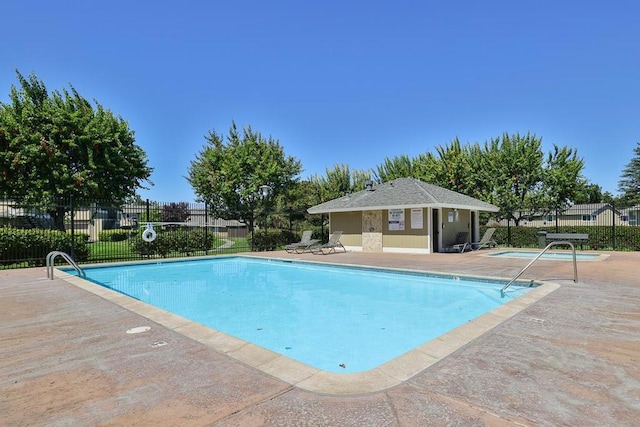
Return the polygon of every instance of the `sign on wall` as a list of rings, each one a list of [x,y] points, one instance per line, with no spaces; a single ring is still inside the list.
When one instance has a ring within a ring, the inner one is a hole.
[[[388,229],[391,231],[395,230],[396,231],[401,231],[405,229],[405,222],[404,209],[388,209]]]
[[[411,211],[411,229],[422,229],[423,227],[423,209],[421,208],[412,208]]]

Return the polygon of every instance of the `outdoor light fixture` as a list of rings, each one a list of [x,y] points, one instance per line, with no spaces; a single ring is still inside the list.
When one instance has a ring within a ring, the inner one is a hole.
[[[263,185],[259,187],[260,193],[261,194],[263,198],[267,198],[270,194],[272,190],[272,188],[268,185]]]
[[[271,194],[273,190],[270,186],[265,184],[260,186],[258,190],[262,200],[263,204],[264,224],[264,232],[266,238],[267,228],[267,220],[268,214],[267,210],[268,206],[268,198],[270,194]]]

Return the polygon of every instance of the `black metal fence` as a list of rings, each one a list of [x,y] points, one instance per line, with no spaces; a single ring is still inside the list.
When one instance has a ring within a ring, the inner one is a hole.
[[[15,268],[44,265],[47,254],[53,250],[67,252],[79,263],[97,263],[115,261],[238,253],[256,250],[274,249],[299,238],[301,222],[291,220],[291,214],[280,215],[270,212],[268,223],[260,218],[259,226],[252,233],[247,224],[238,220],[227,220],[215,217],[205,204],[189,203],[162,203],[150,201],[113,206],[107,203],[84,204],[70,200],[60,201],[41,206],[26,206],[18,202],[0,199],[0,269]],[[274,219],[279,219],[277,223],[278,229],[274,229]]]
[[[205,204],[183,203],[164,203],[145,201],[115,206],[108,203],[81,203],[70,200],[39,206],[28,205],[0,198],[0,269],[15,268],[44,265],[47,254],[55,250],[69,253],[77,262],[86,263],[237,253],[258,250],[272,250],[299,239],[302,229],[312,229],[315,236],[326,239],[328,233],[322,217],[290,212],[256,212],[256,222],[260,227],[252,233],[247,224],[238,220],[226,220],[215,217]],[[628,251],[640,251],[640,207],[619,210],[612,204],[574,205],[567,209],[550,210],[547,214],[521,216],[519,222],[496,222],[489,219],[486,226],[496,227],[494,238],[501,246],[518,247],[535,247],[539,245],[538,232],[588,234],[588,241],[583,245],[585,249]]]
[[[601,203],[575,205],[561,209],[548,209],[545,213],[537,214],[521,215],[518,222],[513,221],[489,222],[488,224],[497,228],[495,238],[498,243],[506,246],[519,247],[539,247],[538,231],[544,231],[551,233],[575,233],[588,235],[588,241],[582,245],[584,249],[626,251],[640,251],[640,206],[619,209],[613,204]]]

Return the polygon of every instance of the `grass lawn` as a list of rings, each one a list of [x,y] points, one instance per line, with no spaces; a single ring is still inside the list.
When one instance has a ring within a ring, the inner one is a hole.
[[[108,259],[122,259],[137,258],[139,255],[132,252],[129,244],[125,239],[125,241],[111,242],[96,242],[88,244],[90,252],[88,262],[98,261]]]
[[[90,251],[88,263],[108,260],[134,260],[142,257],[140,254],[133,252],[127,240],[114,242],[100,242],[88,243]],[[189,255],[202,255],[211,254],[215,255],[222,254],[231,254],[241,252],[250,251],[251,248],[246,238],[229,238],[234,244],[228,248],[214,249],[226,243],[225,239],[216,239],[213,244],[213,248],[206,253],[203,251],[197,251]],[[184,253],[172,252],[166,258],[186,256],[187,254]]]

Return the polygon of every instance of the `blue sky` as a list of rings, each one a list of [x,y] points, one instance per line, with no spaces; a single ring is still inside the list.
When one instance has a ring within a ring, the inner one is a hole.
[[[630,161],[640,136],[640,4],[637,0],[603,1],[424,1],[218,1],[114,0],[109,2],[4,0],[0,17],[0,100],[6,103],[11,85],[17,85],[16,68],[25,76],[34,71],[51,92],[73,85],[85,98],[96,100],[128,121],[154,170],[151,189],[140,195],[159,201],[193,201],[194,193],[185,178],[190,163],[202,148],[209,129],[226,134],[232,120],[280,141],[286,153],[302,161],[304,178],[342,163],[361,170],[373,169],[387,158],[430,152],[458,137],[462,142],[483,142],[506,132],[534,133],[543,140],[545,152],[554,144],[576,148],[585,162],[584,176],[615,195],[622,170]]]

